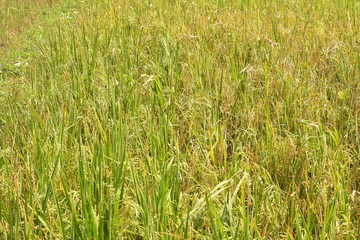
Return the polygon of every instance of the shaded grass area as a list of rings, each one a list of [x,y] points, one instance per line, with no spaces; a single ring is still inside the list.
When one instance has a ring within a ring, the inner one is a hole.
[[[360,120],[360,36],[359,29],[360,5],[355,1],[223,1],[219,0],[177,1],[164,0],[148,1],[97,0],[93,1],[65,1],[57,6],[28,33],[24,54],[29,54],[27,65],[21,65],[16,76],[3,75],[0,85],[0,127],[0,235],[13,239],[286,239],[355,239],[359,238]]]

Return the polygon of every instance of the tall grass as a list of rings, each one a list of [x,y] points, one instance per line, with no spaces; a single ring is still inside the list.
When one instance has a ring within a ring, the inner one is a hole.
[[[291,0],[263,1],[208,0],[184,1],[159,0],[149,1],[98,0],[90,1],[64,0],[50,8],[30,27],[18,49],[23,55],[3,57],[0,82],[0,234],[3,239],[358,239],[360,230],[360,171],[360,34],[359,30],[360,6],[357,1],[295,1]],[[15,61],[21,62],[21,66],[12,66]],[[32,7],[36,7],[36,1],[29,1]]]
[[[0,3],[0,50],[10,45],[10,44],[19,43],[18,39],[16,39],[23,30],[36,20],[38,16],[41,12],[45,8],[53,5],[56,0],[1,0]],[[4,54],[2,51],[0,54]],[[42,12],[44,14],[46,12]]]

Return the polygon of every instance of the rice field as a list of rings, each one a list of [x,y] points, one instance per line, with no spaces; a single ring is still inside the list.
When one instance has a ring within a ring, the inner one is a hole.
[[[347,239],[360,239],[360,2],[356,0],[270,0],[57,0],[0,0],[0,239],[201,239]]]

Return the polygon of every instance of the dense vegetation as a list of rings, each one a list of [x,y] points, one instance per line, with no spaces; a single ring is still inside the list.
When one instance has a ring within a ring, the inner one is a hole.
[[[270,1],[250,0],[84,0],[47,1],[43,0],[0,0],[0,239],[359,239],[360,217],[360,2],[353,0],[276,0]]]

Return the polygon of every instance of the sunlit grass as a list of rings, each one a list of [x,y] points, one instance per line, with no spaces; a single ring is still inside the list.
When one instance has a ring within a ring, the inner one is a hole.
[[[0,68],[0,234],[5,239],[355,239],[359,238],[360,120],[360,5],[355,1],[228,1],[214,0],[180,1],[161,0],[149,1],[96,0],[88,1],[64,0],[50,8],[22,35],[24,39],[15,56],[7,53]],[[36,7],[36,1],[29,1],[31,8]]]
[[[23,29],[27,27],[37,19],[42,10],[47,7],[52,6],[55,0],[1,0],[0,3],[0,54],[3,54],[2,49],[16,42],[19,43],[18,38]],[[44,14],[46,12],[42,12]]]

